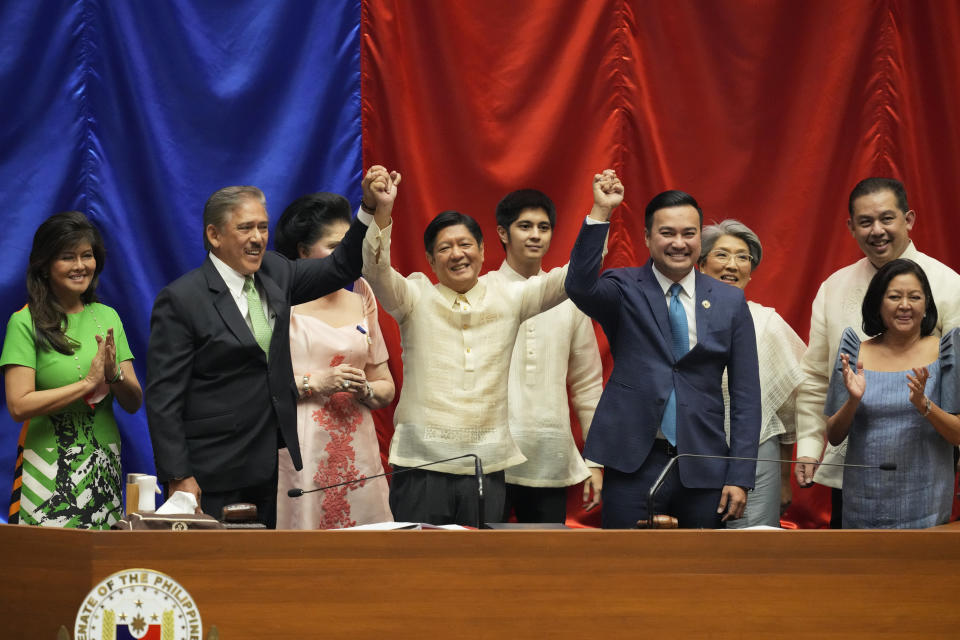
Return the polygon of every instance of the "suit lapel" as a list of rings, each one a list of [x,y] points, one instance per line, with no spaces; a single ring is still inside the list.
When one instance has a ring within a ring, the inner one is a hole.
[[[203,263],[203,270],[209,289],[214,295],[213,303],[225,326],[241,344],[255,348],[259,353],[263,354],[252,333],[241,314],[225,283],[209,258]]]
[[[652,270],[652,260],[648,262],[640,271],[639,286],[647,300],[654,318],[660,330],[664,346],[667,352],[672,354],[672,335],[664,293]]]
[[[712,308],[711,297],[714,285],[716,282],[713,278],[703,275],[698,270],[695,277],[696,299],[695,304],[696,328],[699,345],[701,336],[709,335],[712,314]]]

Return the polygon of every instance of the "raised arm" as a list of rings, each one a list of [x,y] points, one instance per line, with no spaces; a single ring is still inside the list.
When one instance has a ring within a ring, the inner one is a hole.
[[[609,228],[609,222],[613,209],[623,201],[624,193],[623,187],[613,171],[609,169],[593,177],[594,204],[587,219],[583,225],[571,253],[565,288],[571,300],[587,315],[602,322],[615,318],[620,295],[619,289],[614,283],[599,278],[603,257],[603,248]]]
[[[840,357],[842,362],[842,372],[843,380],[848,396],[841,408],[826,419],[826,431],[829,442],[835,446],[843,442],[847,436],[858,406],[865,390],[865,376],[862,363],[857,361],[854,368],[850,366],[850,356],[844,352]]]
[[[388,171],[384,166],[374,165],[369,168],[362,181],[363,197],[361,201],[361,208],[368,213],[372,214],[379,228],[384,229],[391,224],[392,209],[397,195],[397,189],[402,177],[397,171]]]
[[[624,196],[624,187],[613,169],[607,169],[599,174],[595,174],[593,181],[593,190],[594,202],[589,217],[599,222],[609,222],[613,210],[622,203]]]
[[[364,195],[361,206],[366,212],[374,215],[375,224],[371,224],[363,240],[363,275],[371,287],[376,297],[387,311],[399,322],[410,312],[416,300],[417,290],[408,280],[391,267],[390,260],[390,249],[393,224],[392,211],[401,177],[399,173],[387,171],[383,166],[375,165],[368,170],[363,179],[362,186]]]

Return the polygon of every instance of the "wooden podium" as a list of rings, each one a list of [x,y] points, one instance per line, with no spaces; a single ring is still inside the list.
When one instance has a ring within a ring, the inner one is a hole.
[[[336,532],[308,531],[98,532],[0,525],[0,543],[6,557],[1,592],[0,637],[7,639],[52,640],[61,624],[71,630],[83,597],[109,573],[142,567],[169,574],[193,595],[206,630],[215,623],[223,640],[298,638],[559,638],[725,637],[761,638],[791,635],[819,637],[960,637],[960,530],[947,526],[924,531],[450,531]]]

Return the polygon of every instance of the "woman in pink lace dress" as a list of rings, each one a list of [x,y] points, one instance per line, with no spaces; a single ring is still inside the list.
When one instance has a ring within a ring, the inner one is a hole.
[[[290,326],[292,364],[299,391],[298,426],[303,469],[296,472],[286,448],[279,451],[277,529],[331,529],[392,520],[386,479],[380,478],[291,498],[286,494],[290,488],[313,489],[384,472],[371,410],[388,405],[394,397],[395,387],[387,365],[387,350],[378,326],[376,299],[366,282],[361,278],[351,287],[292,308]],[[301,197],[290,204],[279,219],[274,237],[276,249],[290,259],[323,257],[331,253],[343,237],[351,221],[351,207],[344,197],[329,193],[317,193]]]

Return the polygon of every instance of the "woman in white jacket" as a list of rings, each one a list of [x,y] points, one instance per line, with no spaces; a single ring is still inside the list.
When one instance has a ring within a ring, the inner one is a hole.
[[[796,390],[802,378],[800,363],[806,345],[775,310],[752,302],[747,302],[755,325],[760,374],[762,421],[758,458],[790,460],[796,438],[795,417]],[[756,234],[739,221],[730,219],[702,228],[702,245],[699,266],[703,273],[744,290],[762,257],[762,247]],[[778,527],[781,515],[791,502],[790,467],[789,463],[758,462],[755,488],[749,495],[743,518],[726,523],[728,528],[742,528],[761,525]],[[724,396],[727,401],[726,427],[729,435],[729,401],[724,379]]]

